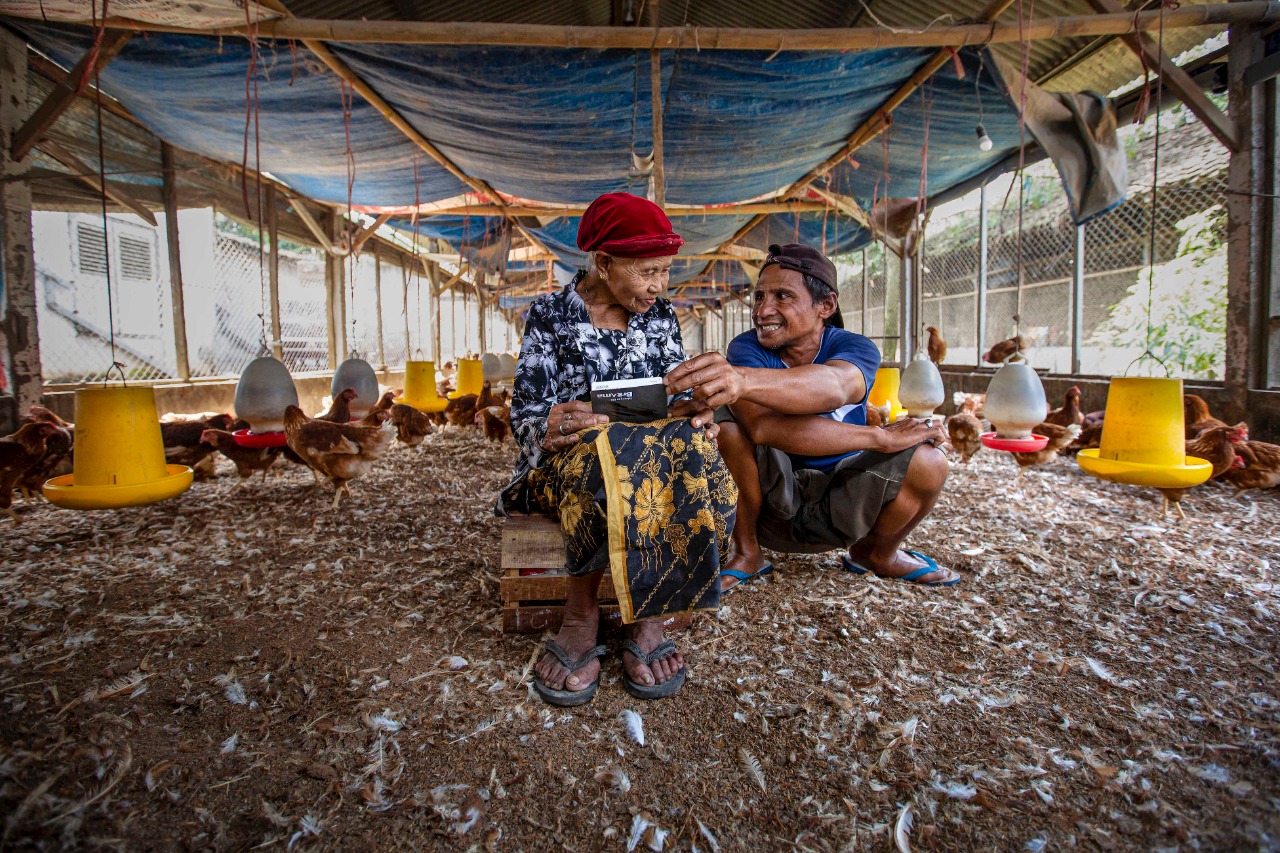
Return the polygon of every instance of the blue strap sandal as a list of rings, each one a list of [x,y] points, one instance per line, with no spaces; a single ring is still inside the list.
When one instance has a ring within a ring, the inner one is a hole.
[[[540,679],[535,677],[533,685],[535,691],[545,703],[560,707],[571,707],[584,704],[593,698],[599,686],[599,677],[589,685],[577,690],[555,689],[548,686]],[[575,660],[569,656],[568,652],[554,640],[549,639],[545,641],[545,648],[572,674],[588,665],[592,660],[604,656],[608,649],[602,645],[597,645]]]
[[[747,573],[739,570],[727,569],[721,569],[718,576],[723,577],[727,576],[733,578],[738,582],[722,592],[726,593],[738,588],[743,584],[757,579],[773,572],[774,568],[772,562],[767,562],[757,571],[753,573]]]
[[[923,561],[925,565],[903,576],[891,577],[876,575],[882,580],[887,580],[911,583],[928,586],[953,586],[960,583],[961,578],[957,577],[947,581],[920,581],[922,577],[941,570],[939,564],[932,558],[920,552],[904,548],[904,553]],[[846,553],[842,555],[842,562],[845,570],[855,574],[867,574],[871,571],[866,567],[854,562]]]
[[[686,681],[686,667],[682,667],[676,674],[662,684],[648,685],[632,680],[623,667],[624,688],[632,695],[642,699],[655,699],[668,697],[679,691]],[[645,653],[635,641],[626,638],[623,643],[624,649],[646,666],[650,666],[654,663],[675,653],[677,648],[672,641],[667,640],[658,645],[652,652]]]

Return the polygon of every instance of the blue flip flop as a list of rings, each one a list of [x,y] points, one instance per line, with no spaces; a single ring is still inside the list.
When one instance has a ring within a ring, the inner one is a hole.
[[[729,576],[739,581],[723,592],[727,593],[737,588],[743,584],[759,578],[769,574],[775,569],[771,562],[767,562],[759,570],[754,573],[748,573],[738,570],[722,569],[719,573],[720,577]]]
[[[961,578],[957,577],[948,581],[934,581],[926,582],[918,579],[940,570],[939,564],[932,558],[920,552],[904,548],[904,553],[923,561],[926,565],[905,575],[896,577],[876,576],[881,579],[918,584],[928,586],[952,586],[960,583]],[[842,560],[845,570],[855,574],[868,574],[870,570],[852,561],[847,554],[842,554]]]

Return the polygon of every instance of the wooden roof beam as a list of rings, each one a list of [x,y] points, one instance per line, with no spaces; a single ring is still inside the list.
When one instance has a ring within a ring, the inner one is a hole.
[[[144,205],[130,196],[126,191],[101,180],[98,173],[72,152],[50,139],[46,138],[38,142],[37,147],[48,156],[72,170],[73,176],[120,205],[129,209],[153,226],[158,226],[158,222],[152,212]]]
[[[1176,65],[1147,34],[1133,33],[1120,36],[1135,54],[1144,59],[1145,63],[1159,68],[1165,85],[1201,120],[1215,137],[1230,151],[1234,153],[1241,150],[1233,122],[1211,101],[1203,90],[1186,71]],[[1126,11],[1117,0],[1087,0],[1101,14],[1113,14]]]
[[[799,29],[755,28],[566,26],[478,22],[456,22],[289,18],[259,23],[256,37],[355,43],[518,46],[564,48],[594,48],[789,51],[865,50],[908,47],[960,47],[1077,37],[1107,36],[1158,30],[1159,11],[1132,13],[1039,18],[1024,22],[986,23],[980,22],[920,28],[872,27]],[[1263,0],[1245,0],[1184,7],[1164,11],[1165,29],[1279,22],[1280,3]],[[150,24],[115,17],[107,21],[110,26],[136,30],[205,35],[247,35],[245,26],[213,29]]]
[[[55,82],[55,87],[13,136],[10,151],[13,160],[20,161],[35,147],[75,99],[78,90],[85,79],[93,77],[112,60],[132,38],[133,32],[119,30],[109,30],[97,51],[91,48],[67,74]]]

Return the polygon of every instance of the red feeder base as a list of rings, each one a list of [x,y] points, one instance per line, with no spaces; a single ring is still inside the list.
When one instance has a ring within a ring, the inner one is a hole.
[[[1011,452],[1036,452],[1046,447],[1048,443],[1048,438],[1037,434],[1033,434],[1026,438],[1007,438],[998,436],[995,432],[981,434],[980,439],[985,447],[995,450]]]
[[[237,444],[243,447],[256,448],[264,448],[281,447],[286,445],[286,437],[284,432],[257,434],[247,429],[234,431],[233,436]]]

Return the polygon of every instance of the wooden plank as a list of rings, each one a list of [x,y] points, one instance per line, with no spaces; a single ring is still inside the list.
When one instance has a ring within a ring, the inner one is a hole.
[[[559,629],[563,616],[563,607],[554,605],[525,607],[510,605],[503,607],[503,633],[539,633],[545,631],[555,631]],[[692,624],[694,613],[682,612],[671,616],[663,621],[663,627],[669,633],[687,629]],[[601,624],[614,629],[623,627],[617,605],[601,605]]]
[[[55,86],[44,101],[14,135],[10,149],[12,160],[22,160],[40,141],[74,100],[82,80],[93,77],[114,58],[133,36],[131,32],[120,30],[108,30],[98,51],[91,48],[80,60]]]
[[[1134,33],[1120,36],[1134,53],[1144,58],[1148,64],[1158,66],[1165,86],[1176,94],[1181,101],[1194,113],[1230,152],[1240,151],[1239,141],[1232,122],[1208,97],[1199,84],[1194,81],[1189,74],[1175,64],[1148,35],[1140,33]],[[1101,14],[1117,14],[1125,12],[1123,5],[1115,0],[1087,0]]]
[[[292,18],[261,22],[257,27],[257,38],[394,44],[495,45],[563,48],[595,48],[783,51],[867,50],[900,47],[952,47],[1114,35],[1158,29],[1158,11],[1119,14],[1047,17],[1021,22],[955,24],[912,29],[886,26],[816,29],[574,26],[471,22],[405,21]],[[1280,4],[1258,0],[1188,6],[1165,11],[1165,29],[1280,22]],[[213,30],[113,19],[107,23],[136,30],[212,35],[249,35],[244,25]]]
[[[352,241],[351,252],[359,253],[364,244],[381,226],[385,224],[393,217],[394,213],[384,213],[376,217],[374,221],[367,226],[360,229],[356,234]]]
[[[270,242],[269,269],[269,299],[270,321],[272,338],[271,345],[273,355],[278,360],[283,360],[282,319],[279,284],[279,213],[277,203],[277,190],[274,184],[268,182],[266,189],[267,216]]]
[[[569,577],[562,569],[557,573],[520,576],[517,569],[509,569],[500,580],[500,599],[506,603],[533,602],[562,602],[567,598]],[[610,574],[605,572],[598,590],[597,599],[601,601],[616,601],[617,598]]]
[[[184,292],[181,262],[177,191],[174,170],[174,153],[171,144],[161,141],[162,189],[166,220],[166,235],[170,275],[170,283],[176,367],[178,378],[185,380],[190,379],[187,331],[186,326]]]

